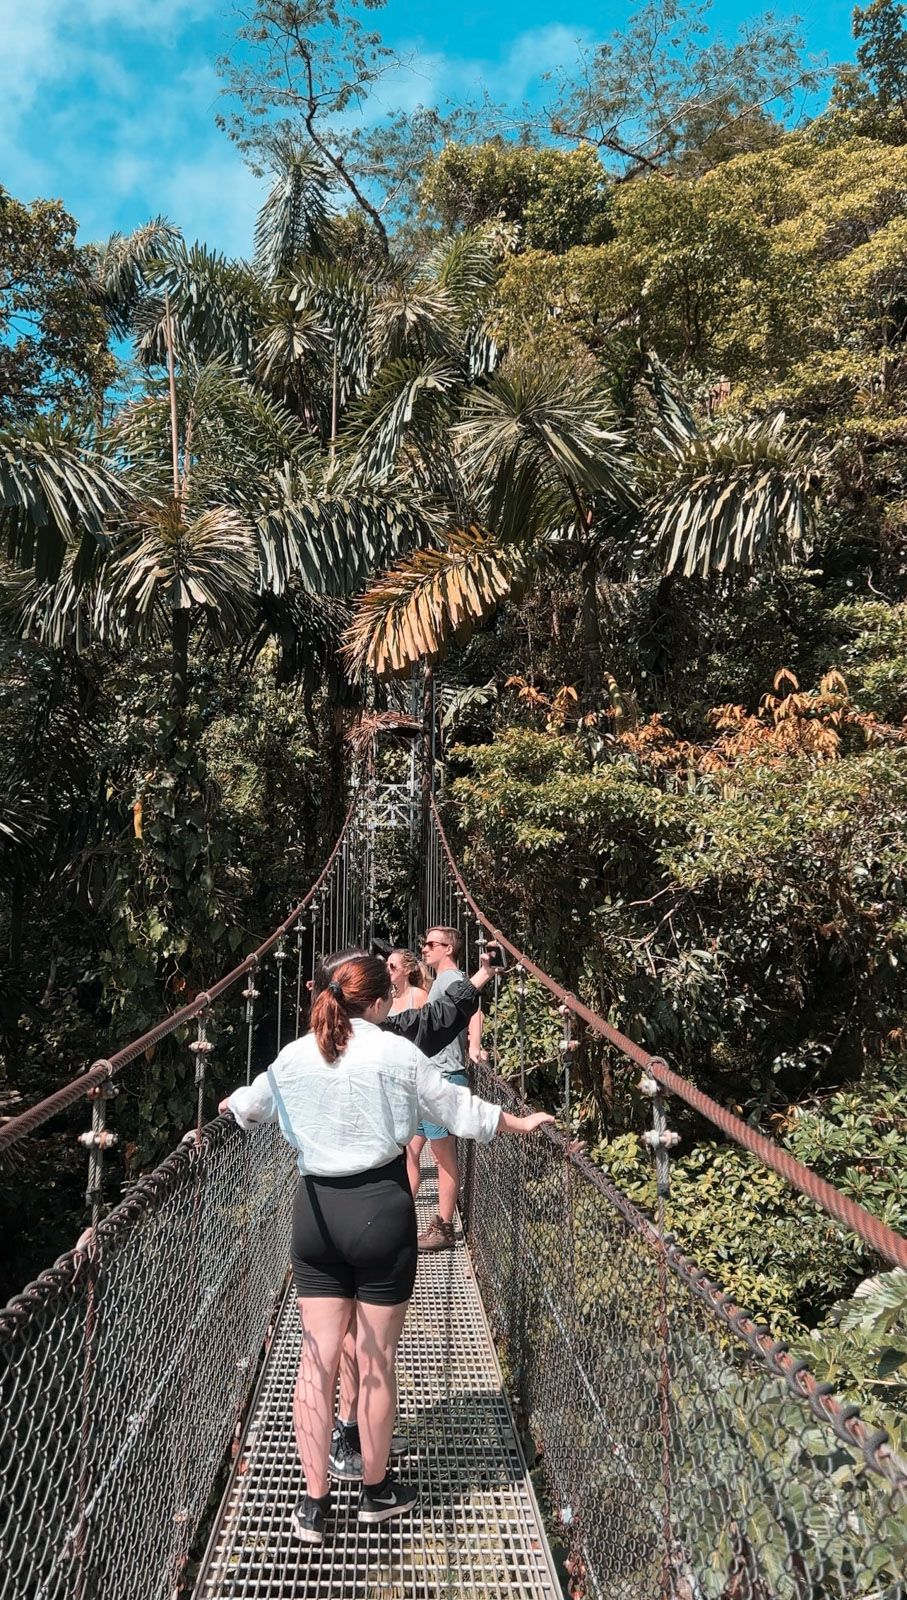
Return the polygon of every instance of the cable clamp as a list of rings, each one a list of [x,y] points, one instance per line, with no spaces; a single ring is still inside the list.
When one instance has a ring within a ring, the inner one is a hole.
[[[676,1131],[668,1130],[661,1131],[649,1130],[642,1134],[642,1141],[650,1148],[654,1150],[661,1148],[670,1150],[675,1148],[680,1142],[680,1136]]]
[[[103,1082],[89,1089],[86,1093],[86,1098],[90,1100],[110,1100],[118,1096],[120,1092],[120,1086],[113,1083],[109,1080],[104,1080]]]
[[[104,1150],[115,1147],[118,1143],[118,1135],[110,1130],[90,1130],[77,1136],[77,1142],[85,1148],[91,1150],[95,1149]]]

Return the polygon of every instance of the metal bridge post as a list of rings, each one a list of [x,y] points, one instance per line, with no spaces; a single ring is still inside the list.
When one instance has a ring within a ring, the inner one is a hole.
[[[103,1203],[103,1169],[104,1153],[118,1144],[118,1134],[106,1128],[106,1112],[107,1102],[119,1095],[119,1088],[108,1079],[88,1091],[88,1097],[92,1102],[92,1126],[90,1130],[78,1136],[78,1141],[88,1152],[88,1179],[86,1193],[86,1204],[91,1207],[91,1225],[93,1229],[99,1220]],[[94,1063],[105,1065],[109,1067],[109,1063]]]
[[[525,1009],[527,988],[525,967],[520,962],[517,967],[517,1018],[519,1061],[520,1094],[521,1104],[525,1106],[526,1096],[526,1059],[525,1036]]]
[[[671,1472],[671,1380],[667,1291],[667,1248],[672,1238],[665,1228],[665,1210],[670,1191],[670,1152],[679,1142],[679,1134],[668,1129],[663,1094],[658,1080],[646,1073],[639,1083],[639,1090],[651,1100],[653,1127],[643,1135],[643,1141],[654,1153],[656,1177],[656,1225],[658,1238],[658,1330],[660,1357],[659,1404],[662,1441],[662,1468],[664,1499],[662,1522],[663,1546],[661,1585],[662,1600],[672,1600],[673,1591],[672,1477]],[[659,1065],[666,1065],[661,1058],[653,1058]]]
[[[284,935],[280,935],[277,944],[274,957],[278,971],[277,1002],[276,1040],[275,1055],[279,1053],[281,1048],[284,977],[284,965],[289,957],[285,945]]]
[[[247,987],[241,992],[246,1002],[245,1021],[247,1036],[246,1083],[250,1085],[252,1074],[253,1036],[254,1032],[254,1006],[260,992],[255,986],[255,980],[257,968],[257,962],[253,962],[249,967]]]
[[[206,1057],[213,1049],[213,1045],[207,1038],[207,1025],[204,1010],[197,1019],[197,1038],[188,1046],[195,1058],[195,1084],[197,1092],[197,1107],[195,1139],[197,1149],[201,1147],[201,1137],[206,1066]]]
[[[559,1008],[564,1023],[559,1047],[563,1057],[563,1110],[565,1130],[564,1163],[564,1224],[565,1234],[564,1265],[566,1276],[566,1296],[567,1314],[565,1318],[568,1351],[572,1362],[576,1363],[576,1227],[574,1209],[574,1175],[572,1158],[572,1061],[579,1041],[573,1038],[573,1015],[566,998]],[[574,1597],[584,1594],[583,1529],[585,1484],[576,1479],[572,1486],[572,1503],[561,1510],[561,1525],[570,1551],[566,1569],[572,1574],[569,1591]]]
[[[303,978],[303,928],[301,910],[297,917],[296,929],[297,973],[296,990],[295,1035],[297,1039],[301,1033],[302,988]]]

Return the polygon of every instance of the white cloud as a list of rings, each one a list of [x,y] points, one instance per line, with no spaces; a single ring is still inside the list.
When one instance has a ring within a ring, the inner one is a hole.
[[[27,0],[0,0],[0,180],[13,194],[57,196],[79,220],[81,238],[103,238],[115,228],[126,232],[160,211],[193,237],[231,254],[250,254],[255,213],[263,195],[263,185],[248,172],[237,149],[213,126],[221,84],[214,64],[216,17],[225,18],[227,0]],[[541,71],[576,60],[577,37],[585,31],[558,22],[523,31],[494,58],[436,53],[415,42],[397,46],[402,65],[383,82],[362,118],[370,125],[389,109],[488,97],[513,105],[541,95]]]

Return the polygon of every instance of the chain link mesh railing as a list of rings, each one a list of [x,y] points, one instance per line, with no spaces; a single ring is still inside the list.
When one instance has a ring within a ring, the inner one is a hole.
[[[225,1454],[239,1427],[271,1316],[287,1277],[295,1156],[273,1125],[244,1134],[225,1116],[205,1126],[207,1028],[216,1007],[244,981],[247,1076],[298,1032],[306,979],[325,952],[368,936],[375,842],[368,816],[354,803],[323,874],[279,930],[211,990],[1,1129],[0,1149],[21,1141],[83,1095],[93,1100],[93,1132],[86,1137],[93,1225],[72,1250],[0,1312],[0,1463],[0,1600],[170,1600],[177,1588]],[[188,1044],[197,1092],[197,1127],[154,1172],[139,1180],[121,1204],[102,1217],[101,1160],[114,1136],[106,1124],[108,1082],[153,1043],[194,1021],[199,1036]],[[267,1040],[256,1038],[256,1004],[264,975],[275,986]]]
[[[295,1171],[292,1152],[272,1125],[245,1135],[222,1117],[204,1129],[199,1147],[192,1136],[94,1228],[83,1249],[68,1253],[0,1313],[0,1450],[6,1478],[0,1516],[0,1594],[8,1600],[166,1600],[174,1591],[225,1452],[236,1428],[288,1263],[290,1201]]]
[[[489,1316],[502,1344],[516,1400],[544,1460],[549,1490],[570,1555],[574,1592],[620,1600],[852,1600],[907,1600],[907,1469],[863,1423],[852,1435],[857,1408],[843,1406],[713,1287],[670,1245],[663,1248],[651,1223],[593,1167],[556,1136],[532,1141],[494,1140],[467,1161],[467,1234]],[[486,1070],[479,1069],[477,1092],[515,1107],[519,1097]]]
[[[464,1158],[464,1206],[473,1258],[525,1420],[544,1457],[551,1500],[564,1533],[575,1600],[907,1600],[907,1468],[875,1432],[694,1268],[650,1220],[558,1134],[529,1141],[499,1139]],[[290,995],[283,964],[292,958],[278,935],[185,1014],[200,1019],[196,1055],[199,1108],[197,1132],[0,1315],[0,1443],[5,1481],[0,1520],[1,1600],[168,1600],[176,1591],[220,1466],[240,1419],[270,1316],[286,1274],[294,1158],[273,1126],[244,1135],[224,1118],[203,1127],[205,1016],[217,996],[246,974],[249,1071],[258,958],[271,952],[276,963],[278,1035]],[[296,1022],[307,960],[369,935],[373,923],[376,841],[372,819],[354,815],[306,907],[308,934],[296,933]],[[475,950],[491,925],[478,917],[435,822],[425,865],[424,906],[430,921],[462,925]],[[516,1102],[509,1086],[482,1067],[478,1089],[506,1103]],[[569,1106],[572,997],[564,997],[565,1104]],[[19,1138],[53,1114],[45,1105],[19,1119]],[[129,1047],[99,1067],[117,1070],[138,1053]]]
[[[521,1417],[543,1458],[549,1494],[568,1551],[571,1594],[610,1600],[907,1600],[907,1465],[851,1405],[843,1403],[759,1323],[728,1300],[664,1235],[662,1206],[654,1224],[560,1133],[534,1140],[502,1140],[462,1149],[464,1220],[489,1318],[500,1341]],[[652,1074],[643,1081],[654,1107],[653,1145],[663,1200],[672,1136],[666,1132],[661,1085],[673,1086],[734,1138],[738,1120],[610,1028],[504,940],[518,964],[515,1007],[518,1041],[507,1065],[519,1074],[520,1093],[493,1072],[498,1058],[497,1005],[489,1040],[492,1065],[476,1068],[476,1091],[515,1110],[525,1098],[527,1054],[524,1020],[527,973],[560,1012],[565,1126],[570,1127],[571,1059],[577,1018],[597,1027]],[[459,927],[473,946],[498,933],[471,899],[433,808],[426,870],[428,919]],[[773,1146],[764,1152],[775,1168],[895,1261],[904,1261],[907,1242]],[[770,1144],[753,1130],[743,1129],[749,1148]]]

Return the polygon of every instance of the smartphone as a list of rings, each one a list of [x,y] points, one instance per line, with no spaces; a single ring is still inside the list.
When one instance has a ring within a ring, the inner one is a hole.
[[[486,947],[491,967],[498,970],[502,970],[506,969],[508,962],[508,956],[506,951],[503,946],[496,941],[490,941]]]

